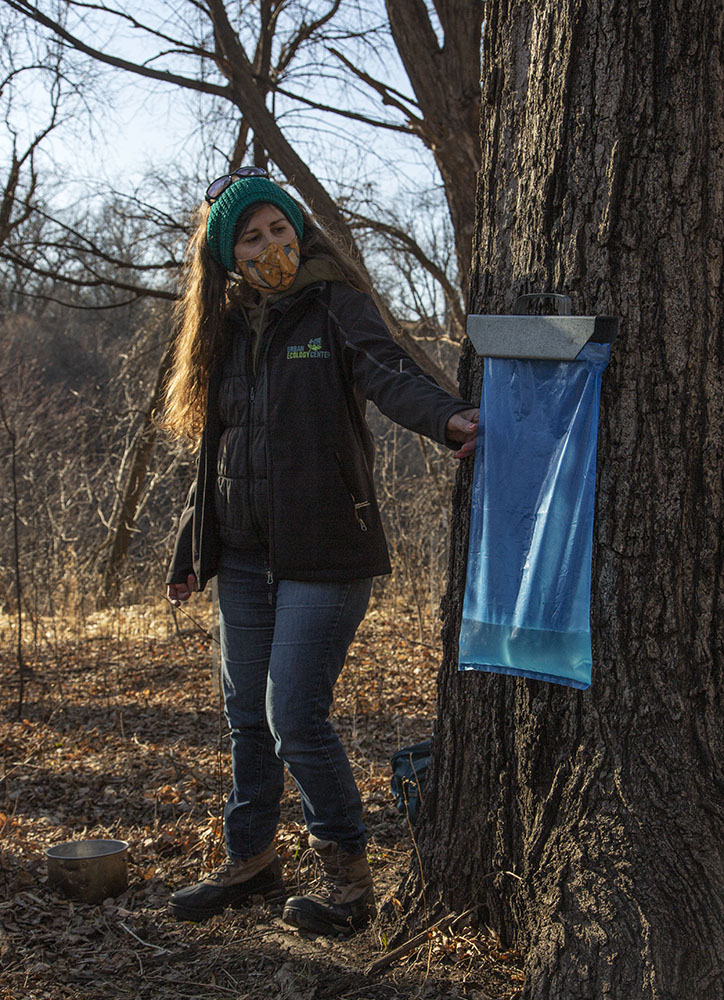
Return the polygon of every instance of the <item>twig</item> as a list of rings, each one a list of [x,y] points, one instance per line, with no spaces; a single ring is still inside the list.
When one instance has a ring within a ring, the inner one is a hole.
[[[137,941],[144,946],[153,949],[160,954],[170,954],[169,950],[150,943],[143,940],[130,929],[126,924],[119,920],[119,925]]]
[[[365,971],[369,975],[374,974],[392,964],[399,958],[407,954],[426,942],[433,931],[446,929],[457,924],[472,913],[473,909],[469,909],[461,914],[450,913],[387,954],[380,957],[370,964]]]

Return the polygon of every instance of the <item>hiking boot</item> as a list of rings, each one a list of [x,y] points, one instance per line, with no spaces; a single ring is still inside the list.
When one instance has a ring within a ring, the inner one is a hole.
[[[350,935],[364,927],[376,914],[371,873],[365,852],[354,855],[345,854],[336,843],[310,836],[309,842],[321,864],[322,872],[319,884],[308,894],[287,899],[283,913],[283,920],[294,927],[324,935]]]
[[[245,861],[229,858],[202,881],[173,893],[169,900],[169,909],[178,920],[202,921],[222,912],[229,906],[237,908],[251,902],[253,897],[262,897],[266,903],[283,903],[286,894],[281,872],[281,863],[272,844],[263,853]]]

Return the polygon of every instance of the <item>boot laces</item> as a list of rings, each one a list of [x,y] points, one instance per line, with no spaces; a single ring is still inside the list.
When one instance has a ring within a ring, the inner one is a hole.
[[[237,871],[240,863],[234,859],[227,858],[206,877],[205,881],[221,884],[225,884]]]
[[[342,894],[344,889],[350,882],[349,872],[341,865],[335,855],[321,856],[311,848],[303,852],[297,867],[297,891],[323,900],[334,902]]]

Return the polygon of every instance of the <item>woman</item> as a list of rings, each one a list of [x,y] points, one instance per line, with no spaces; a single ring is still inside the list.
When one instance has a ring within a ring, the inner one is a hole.
[[[352,260],[329,239],[310,215],[260,168],[247,167],[212,182],[189,250],[174,367],[167,387],[165,425],[174,433],[200,442],[198,473],[182,516],[168,580],[168,598],[177,605],[217,575],[225,710],[231,733],[233,784],[225,809],[226,863],[201,882],[172,894],[169,907],[179,919],[201,920],[260,895],[271,901],[285,898],[280,863],[273,846],[286,765],[299,789],[310,842],[326,875],[321,890],[286,901],[283,918],[294,926],[325,934],[349,933],[365,925],[375,911],[360,798],[346,754],[328,718],[334,689],[349,645],[366,610],[373,576],[391,571],[372,480],[373,444],[363,415],[367,398],[393,419],[442,443],[461,445],[458,458],[473,452],[478,410],[442,390],[394,343],[368,293],[367,283]]]

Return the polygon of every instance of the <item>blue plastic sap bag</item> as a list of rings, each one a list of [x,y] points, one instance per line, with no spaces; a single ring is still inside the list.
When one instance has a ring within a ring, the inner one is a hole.
[[[590,588],[597,435],[601,377],[610,357],[609,344],[588,343],[573,362],[486,358],[479,434],[475,462],[467,576],[459,650],[459,668],[505,673],[555,682],[585,689],[591,681]]]

